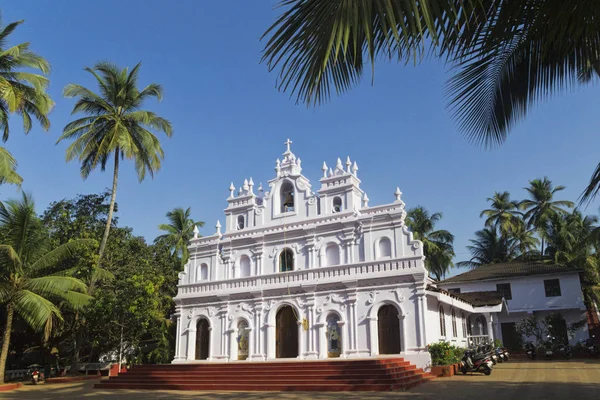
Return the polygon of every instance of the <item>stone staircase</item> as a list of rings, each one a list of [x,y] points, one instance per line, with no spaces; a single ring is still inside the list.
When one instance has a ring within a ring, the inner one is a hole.
[[[148,365],[137,366],[126,372],[98,383],[93,387],[104,389],[188,390],[206,391],[210,390],[227,391],[376,391],[407,390],[434,377],[401,358],[386,358],[384,359],[320,361],[245,362],[182,364]]]

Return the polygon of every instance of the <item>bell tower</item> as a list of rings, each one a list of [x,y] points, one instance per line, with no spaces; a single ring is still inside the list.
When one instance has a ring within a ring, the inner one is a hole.
[[[320,180],[322,186],[318,191],[320,206],[320,214],[324,215],[337,213],[354,212],[368,206],[368,198],[365,193],[360,187],[361,182],[357,175],[358,167],[356,162],[352,163],[348,156],[345,163],[345,169],[340,158],[337,159],[336,165],[335,169],[328,168],[324,161],[322,168],[323,176]]]

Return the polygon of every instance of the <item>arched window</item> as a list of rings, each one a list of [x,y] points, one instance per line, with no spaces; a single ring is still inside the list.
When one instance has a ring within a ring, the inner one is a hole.
[[[389,238],[385,237],[384,237],[379,240],[378,247],[378,253],[379,258],[382,258],[391,257],[391,242]]]
[[[463,339],[467,337],[467,321],[464,312],[461,312],[462,330]]]
[[[282,184],[280,192],[281,210],[282,213],[293,211],[295,210],[294,204],[294,186],[288,181],[286,181]]]
[[[446,335],[445,316],[445,314],[442,306],[440,305],[439,309],[440,329],[440,336],[445,337]]]
[[[248,356],[249,352],[249,335],[248,322],[242,319],[238,323],[237,329],[238,355],[238,360],[246,360]]]
[[[288,249],[284,249],[281,253],[279,259],[280,268],[280,272],[284,272],[293,271],[294,269],[294,256],[292,250]]]
[[[334,213],[339,212],[342,210],[342,200],[339,196],[335,196],[333,200],[333,211]]]
[[[334,243],[331,243],[327,245],[325,253],[325,257],[326,261],[325,265],[327,266],[340,265],[339,249],[338,245]]]
[[[451,315],[452,321],[452,329],[453,337],[457,337],[458,336],[457,331],[457,324],[455,311],[453,308],[452,311]]]
[[[240,259],[240,277],[247,277],[251,275],[251,261],[249,257],[245,255],[242,255]]]
[[[203,281],[207,280],[208,278],[208,268],[207,264],[202,263],[200,269],[200,280]]]
[[[237,229],[240,230],[244,229],[245,225],[245,220],[243,215],[239,215],[237,218]]]

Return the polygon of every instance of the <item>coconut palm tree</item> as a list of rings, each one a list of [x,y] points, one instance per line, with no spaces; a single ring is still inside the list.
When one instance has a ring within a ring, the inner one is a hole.
[[[469,240],[472,244],[467,247],[472,256],[470,260],[458,262],[457,266],[462,267],[477,268],[484,265],[511,261],[518,255],[510,237],[508,242],[499,236],[495,228],[487,227],[483,229],[475,232],[476,239]]]
[[[2,132],[2,139],[5,143],[9,137],[9,115],[13,113],[21,115],[25,134],[32,129],[32,117],[38,120],[44,129],[48,130],[50,126],[48,115],[55,104],[45,90],[49,83],[48,79],[44,76],[28,70],[37,70],[45,74],[49,73],[50,65],[45,59],[30,50],[29,43],[21,43],[8,48],[6,42],[8,37],[23,21],[14,22],[2,27],[0,19],[0,128]]]
[[[36,215],[34,203],[31,197],[24,193],[20,201],[12,200],[0,204],[0,302],[5,308],[6,322],[3,327],[3,341],[0,356],[0,383],[4,383],[4,371],[10,343],[12,325],[15,317],[19,318],[35,331],[43,331],[47,339],[55,321],[62,320],[61,312],[55,303],[59,302],[74,309],[78,309],[87,303],[90,298],[86,293],[86,285],[76,278],[60,275],[60,263],[73,255],[76,250],[82,246],[94,243],[94,240],[74,240],[55,248],[50,248],[49,238],[40,219]]]
[[[493,197],[486,200],[491,202],[491,208],[483,210],[480,214],[480,217],[486,217],[485,224],[486,227],[493,227],[499,230],[500,233],[503,238],[507,238],[510,232],[515,229],[522,215],[518,210],[519,202],[510,199],[510,193],[506,191],[504,192],[495,192]]]
[[[521,258],[527,258],[538,254],[535,250],[540,244],[540,240],[534,236],[534,232],[532,229],[528,229],[526,223],[521,219],[519,219],[517,224],[511,230],[508,237],[509,242],[518,250],[519,256]]]
[[[453,266],[452,259],[455,255],[453,245],[454,236],[446,230],[435,230],[435,225],[442,217],[442,213],[434,213],[430,215],[428,211],[422,206],[417,206],[407,211],[406,224],[413,233],[414,238],[420,240],[423,244],[424,253],[426,258],[425,263],[428,270],[437,280],[441,280],[451,267]]]
[[[448,61],[454,73],[447,86],[450,106],[461,130],[471,140],[489,147],[502,144],[513,126],[537,103],[545,100],[558,91],[590,83],[600,76],[600,3],[583,0],[557,1],[522,0],[477,0],[381,1],[281,0],[281,14],[262,37],[267,39],[262,58],[271,70],[278,68],[278,88],[297,96],[297,100],[309,104],[319,104],[327,101],[332,93],[339,94],[350,90],[361,80],[366,66],[370,66],[373,80],[376,59],[396,60],[402,64],[419,62],[425,55],[438,56]],[[600,163],[581,199],[590,200],[600,189]]]
[[[98,261],[100,265],[111,226],[115,203],[120,160],[133,160],[140,183],[148,172],[152,177],[160,168],[164,154],[159,140],[151,131],[164,132],[169,138],[173,134],[170,122],[152,112],[141,109],[146,99],[154,97],[160,101],[162,97],[162,87],[153,83],[140,90],[137,87],[140,62],[132,69],[121,69],[111,63],[97,63],[94,68],[84,68],[96,78],[100,90],[98,94],[78,84],[68,84],[64,90],[64,95],[69,98],[76,97],[77,101],[71,113],[81,112],[87,115],[66,125],[57,143],[64,140],[74,140],[65,152],[68,162],[76,158],[81,162],[81,175],[85,180],[98,165],[104,171],[111,156],[114,163],[112,189],[109,211],[104,233],[100,244]]]
[[[192,220],[190,216],[191,212],[191,208],[188,207],[185,211],[183,208],[175,208],[171,211],[167,212],[166,216],[169,221],[169,224],[160,224],[159,229],[168,233],[158,236],[154,241],[164,240],[170,245],[174,255],[175,253],[181,260],[182,266],[187,263],[189,256],[188,248],[187,248],[189,241],[193,238],[195,228],[204,226],[204,222]]]
[[[20,186],[23,180],[21,176],[16,172],[17,162],[8,150],[4,147],[0,147],[0,184],[8,183],[9,184],[15,184]]]
[[[564,214],[568,212],[565,208],[572,208],[575,203],[565,200],[553,200],[556,193],[565,189],[565,187],[560,185],[555,187],[551,181],[546,177],[542,179],[536,179],[529,181],[529,187],[523,188],[528,192],[530,199],[523,200],[520,204],[520,208],[525,211],[524,217],[530,227],[536,228],[541,238],[541,249],[540,253],[543,258],[544,252],[544,234],[549,218],[556,214]]]

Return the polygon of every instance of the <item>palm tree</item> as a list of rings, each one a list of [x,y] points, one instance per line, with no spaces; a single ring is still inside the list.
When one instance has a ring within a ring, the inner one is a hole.
[[[191,212],[191,208],[188,207],[185,211],[183,208],[175,208],[171,211],[167,212],[166,216],[169,221],[169,224],[160,224],[159,229],[168,233],[158,236],[154,241],[165,240],[171,246],[173,253],[180,257],[183,266],[187,263],[189,256],[188,248],[187,247],[189,242],[193,237],[195,228],[204,226],[204,222],[192,220],[190,216]]]
[[[564,214],[568,212],[563,208],[573,208],[574,202],[563,200],[553,200],[556,193],[565,189],[565,187],[560,185],[555,187],[546,176],[542,179],[536,179],[529,181],[530,187],[523,188],[529,193],[530,199],[523,200],[520,204],[521,210],[527,210],[524,217],[530,227],[536,228],[541,238],[541,249],[540,253],[543,258],[544,252],[544,230],[550,217],[556,214]]]
[[[45,76],[28,71],[22,71],[22,69],[40,70],[44,75],[50,72],[50,65],[46,60],[29,49],[29,43],[23,43],[7,48],[6,41],[8,37],[23,21],[17,21],[0,28],[0,128],[3,132],[2,137],[3,143],[9,139],[9,114],[14,113],[22,116],[24,130],[26,134],[32,129],[32,117],[38,120],[45,130],[49,130],[50,124],[47,116],[55,104],[45,90],[50,82]]]
[[[400,63],[418,62],[426,55],[436,55],[448,61],[454,72],[448,84],[449,102],[459,127],[470,140],[486,146],[501,145],[517,121],[525,117],[531,106],[550,97],[554,92],[589,83],[599,76],[600,42],[598,38],[600,15],[600,3],[583,0],[556,1],[521,0],[505,1],[499,0],[357,1],[305,0],[281,0],[282,13],[262,37],[268,37],[262,59],[271,70],[279,67],[278,88],[297,95],[297,100],[310,104],[319,104],[327,101],[332,92],[338,94],[348,91],[361,80],[366,65],[370,65],[373,79],[376,58],[395,59]],[[583,195],[582,201],[592,199],[600,189],[600,163]]]
[[[40,219],[36,216],[33,199],[25,193],[20,201],[11,200],[0,204],[0,303],[6,306],[6,323],[3,328],[3,340],[0,358],[0,383],[4,383],[4,373],[9,347],[12,325],[16,315],[35,331],[44,331],[46,339],[49,335],[54,322],[62,320],[61,312],[55,304],[58,300],[74,309],[82,307],[90,298],[85,292],[87,286],[78,279],[58,274],[60,263],[72,256],[76,250],[83,245],[92,244],[93,240],[74,240],[53,249],[50,248],[49,238]]]
[[[480,217],[487,217],[485,221],[485,226],[497,228],[503,238],[507,238],[510,232],[514,230],[519,222],[522,214],[518,211],[519,203],[516,201],[510,200],[510,193],[506,191],[504,192],[495,192],[493,197],[486,200],[491,202],[491,208],[483,210],[480,214]]]
[[[507,262],[513,260],[517,255],[515,247],[512,243],[513,239],[509,237],[508,242],[499,237],[496,229],[489,227],[483,229],[475,232],[476,239],[469,240],[473,244],[466,247],[472,255],[471,260],[458,262],[456,266],[463,267],[477,268],[484,265],[498,263]]]
[[[452,259],[455,255],[453,245],[454,236],[446,230],[435,230],[435,225],[442,217],[442,213],[434,213],[430,215],[428,211],[422,206],[417,206],[407,211],[406,224],[413,233],[415,239],[420,240],[423,244],[424,253],[426,258],[425,263],[428,270],[437,280],[441,280],[451,267],[453,266]]]
[[[533,256],[537,254],[535,250],[540,243],[540,240],[534,236],[534,230],[528,229],[526,224],[523,220],[519,219],[517,223],[510,232],[508,238],[509,242],[513,244],[514,248],[518,251],[520,258],[525,258]]]
[[[114,159],[113,182],[108,216],[99,250],[98,264],[100,265],[111,226],[115,203],[120,159],[133,160],[140,183],[149,172],[152,177],[160,168],[164,154],[159,140],[150,130],[161,131],[171,138],[172,130],[170,122],[152,112],[140,109],[147,98],[155,97],[160,101],[162,97],[162,88],[156,84],[150,84],[140,91],[137,87],[137,82],[140,62],[132,70],[120,69],[111,63],[97,63],[94,68],[84,68],[95,77],[100,89],[100,95],[78,84],[68,84],[64,90],[64,95],[70,98],[74,97],[78,98],[72,113],[82,112],[87,115],[66,125],[57,143],[65,139],[74,140],[66,151],[67,162],[77,158],[81,163],[81,175],[85,180],[98,165],[104,171],[111,155]]]
[[[0,147],[0,184],[8,183],[9,184],[15,184],[20,186],[23,180],[22,178],[16,171],[17,162],[8,150],[7,151],[4,147]]]

